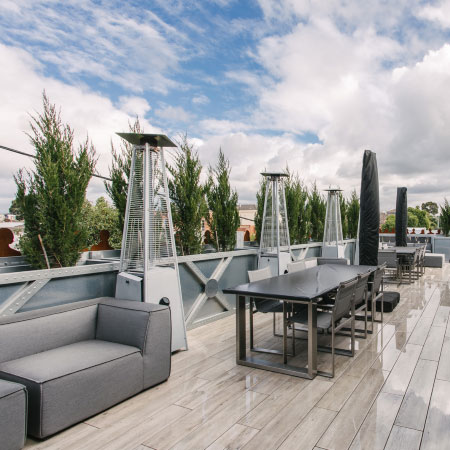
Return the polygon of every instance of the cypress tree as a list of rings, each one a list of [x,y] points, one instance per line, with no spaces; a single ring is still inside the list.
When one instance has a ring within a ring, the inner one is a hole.
[[[348,222],[347,215],[348,203],[344,196],[343,197],[342,192],[339,195],[340,209],[342,228],[342,234],[344,239],[346,239],[348,234]]]
[[[217,164],[215,168],[210,168],[209,178],[207,186],[207,194],[208,206],[210,213],[207,217],[207,221],[211,229],[213,243],[219,251],[233,250],[236,243],[236,232],[240,222],[238,210],[238,196],[236,191],[231,189],[229,177],[231,171],[229,163],[220,148]]]
[[[360,203],[355,190],[353,190],[350,199],[348,203],[347,212],[348,233],[348,237],[353,239],[357,237],[359,219]]]
[[[113,155],[112,165],[109,170],[111,182],[104,181],[105,188],[118,212],[119,229],[123,230],[126,208],[130,172],[132,156],[132,144],[121,138],[120,150],[117,150],[111,142],[112,157]],[[129,133],[143,133],[144,131],[141,127],[138,116],[134,123],[129,125]]]
[[[171,176],[169,180],[169,192],[171,200],[171,207],[173,222],[176,234],[176,242],[179,253],[183,255],[200,253],[202,246],[201,223],[202,219],[208,214],[205,197],[205,188],[200,182],[200,178],[202,166],[197,153],[194,148],[188,141],[185,134],[179,143],[179,148],[174,157],[174,165],[168,165],[168,170]]]
[[[73,130],[67,125],[62,123],[60,115],[43,92],[43,113],[33,117],[30,124],[32,133],[28,135],[35,148],[35,170],[25,173],[21,170],[14,176],[17,187],[16,201],[23,214],[25,225],[25,232],[20,241],[21,251],[34,268],[46,268],[46,263],[39,238],[40,236],[48,256],[51,267],[63,267],[75,265],[79,257],[79,251],[86,246],[87,230],[82,221],[82,209],[88,184],[92,176],[96,161],[94,148],[87,139],[76,152],[73,147]]]
[[[257,204],[257,208],[254,220],[255,225],[256,241],[260,244],[263,217],[264,209],[264,202],[266,186],[267,181],[265,176],[261,176],[259,185],[259,189],[256,195]]]
[[[313,240],[319,242],[323,240],[324,225],[326,213],[326,203],[323,197],[318,190],[315,182],[309,194],[310,216],[311,236]]]

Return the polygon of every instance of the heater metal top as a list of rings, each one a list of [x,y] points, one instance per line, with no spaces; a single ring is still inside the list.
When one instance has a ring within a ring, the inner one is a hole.
[[[344,190],[337,187],[329,187],[328,189],[324,189],[325,192],[341,192]]]
[[[281,172],[262,172],[261,175],[273,178],[289,177],[289,175],[285,173]]]
[[[177,147],[177,145],[170,140],[166,135],[160,134],[152,134],[130,133],[115,133],[125,140],[134,145],[140,146],[148,143],[151,147]]]

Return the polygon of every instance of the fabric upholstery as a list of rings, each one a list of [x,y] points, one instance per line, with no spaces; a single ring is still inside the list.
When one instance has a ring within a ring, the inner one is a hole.
[[[143,357],[144,371],[144,389],[164,381],[169,377],[171,368],[171,321],[170,310],[167,306],[147,303],[136,302],[105,297],[100,299],[97,328],[97,338],[128,345],[135,345],[140,349]]]
[[[309,258],[304,260],[305,266],[306,269],[313,268],[311,267],[316,267],[318,265],[317,262],[317,258],[313,258],[309,259]]]
[[[27,395],[26,390],[24,386],[11,382],[0,380],[0,448],[3,450],[19,450],[25,445],[26,433]]]
[[[0,362],[16,359],[80,341],[94,338],[97,313],[97,301],[84,301],[66,305],[54,307],[23,313],[18,313],[12,316],[0,318]]]
[[[40,438],[48,436],[107,408],[141,391],[143,387],[143,367],[141,355],[138,348],[99,340],[89,340],[61,347],[0,364],[0,377],[25,384],[29,393],[29,405],[28,430],[31,435]]]

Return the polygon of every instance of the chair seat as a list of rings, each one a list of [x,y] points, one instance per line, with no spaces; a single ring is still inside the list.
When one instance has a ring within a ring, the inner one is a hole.
[[[332,323],[332,313],[317,311],[317,328],[326,330],[330,328]],[[307,326],[308,324],[308,315],[307,310],[295,314],[291,317],[292,322],[298,323]]]

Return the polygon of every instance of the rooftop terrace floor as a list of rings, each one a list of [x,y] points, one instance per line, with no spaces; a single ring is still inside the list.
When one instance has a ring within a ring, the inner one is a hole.
[[[411,285],[387,285],[386,290],[400,290],[401,302],[393,313],[385,314],[385,323],[377,325],[376,332],[366,340],[358,338],[356,357],[336,356],[337,373],[334,379],[318,377],[312,381],[235,365],[235,317],[231,316],[188,332],[189,351],[176,353],[172,359],[172,372],[168,381],[140,394],[45,441],[27,440],[27,449],[128,449],[132,450],[165,449],[239,449],[328,449],[450,449],[450,263],[442,269],[426,269],[426,275]],[[256,343],[279,347],[281,339],[272,337],[271,315],[255,314]],[[319,353],[318,366],[327,370],[332,355]],[[349,338],[339,337],[340,345],[349,347]],[[297,349],[301,351],[307,344],[298,340]],[[301,363],[305,358],[305,351],[295,358]]]

